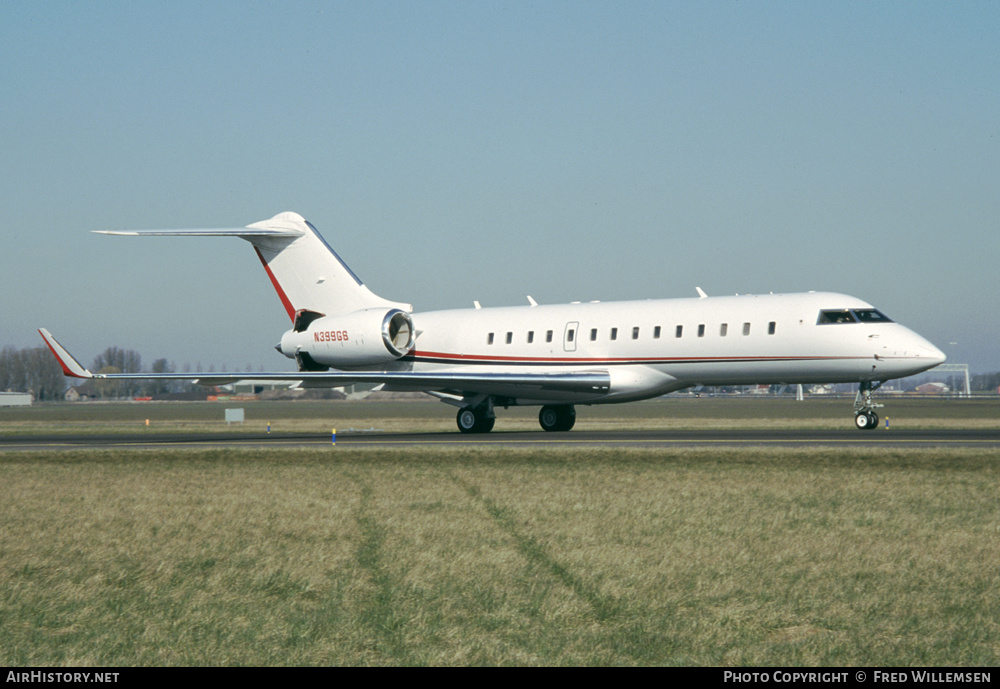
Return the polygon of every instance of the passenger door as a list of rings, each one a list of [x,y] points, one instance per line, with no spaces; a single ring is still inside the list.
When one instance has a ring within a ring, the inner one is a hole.
[[[564,351],[569,352],[575,352],[577,346],[576,342],[578,338],[579,324],[578,322],[568,322],[565,327],[564,334]]]

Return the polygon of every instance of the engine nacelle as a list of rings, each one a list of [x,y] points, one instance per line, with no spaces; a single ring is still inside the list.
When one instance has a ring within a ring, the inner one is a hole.
[[[336,368],[372,365],[396,360],[412,350],[414,342],[414,327],[409,313],[396,309],[372,308],[337,316],[326,316],[313,312],[304,312],[306,316],[296,315],[296,329],[287,331],[282,337],[279,350],[288,357],[297,359],[301,370],[321,370],[331,366]]]

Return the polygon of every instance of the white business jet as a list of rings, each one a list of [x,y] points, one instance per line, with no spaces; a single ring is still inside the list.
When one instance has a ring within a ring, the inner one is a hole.
[[[251,243],[293,324],[275,349],[297,362],[298,372],[259,373],[103,374],[87,371],[44,328],[39,331],[69,377],[104,379],[190,379],[204,385],[228,384],[245,379],[292,381],[300,388],[325,388],[374,383],[389,391],[422,391],[458,408],[457,426],[464,433],[486,433],[494,427],[496,407],[540,405],[539,422],[545,431],[567,431],[575,425],[575,406],[635,401],[701,385],[860,383],[855,402],[855,427],[869,430],[879,425],[872,394],[887,380],[916,374],[945,362],[945,355],[928,341],[858,298],[832,293],[808,293],[709,297],[699,288],[697,298],[539,305],[528,296],[528,306],[476,308],[414,313],[410,304],[389,301],[371,292],[310,224],[296,213],[287,212],[243,228],[100,232],[113,235],[234,236]]]

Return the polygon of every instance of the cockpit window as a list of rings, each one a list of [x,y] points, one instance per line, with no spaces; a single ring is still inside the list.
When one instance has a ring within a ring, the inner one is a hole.
[[[867,309],[846,309],[824,310],[820,312],[817,322],[819,324],[864,323],[889,323],[893,321],[876,309],[871,308]]]
[[[876,309],[854,309],[853,312],[860,322],[892,322],[892,320]]]
[[[851,311],[846,308],[841,310],[827,310],[821,311],[817,323],[822,324],[853,323],[857,322]]]

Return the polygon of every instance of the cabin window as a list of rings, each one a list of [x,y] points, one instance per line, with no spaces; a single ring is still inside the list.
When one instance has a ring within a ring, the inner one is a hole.
[[[575,334],[575,330],[574,329],[571,329],[567,330],[567,342],[573,342],[574,340]]]
[[[596,341],[598,332],[598,329],[594,328],[590,330],[590,340],[592,341]]]
[[[617,335],[618,329],[614,327],[611,330],[610,339],[613,341],[617,339]]]
[[[528,331],[527,336],[527,343],[533,343],[534,336],[534,332],[532,331]]]
[[[494,333],[490,332],[488,335],[488,345],[493,345],[494,343]]]
[[[751,323],[747,322],[743,324],[743,335],[745,336],[749,336],[750,334],[750,329]]]
[[[546,333],[546,341],[547,343],[551,343],[553,339],[553,331],[549,329]]]
[[[728,328],[728,323],[724,323],[720,325],[720,336],[725,337],[727,336]]]
[[[512,332],[507,332],[506,337],[506,344],[511,344],[512,342]]]
[[[661,326],[656,326],[654,327],[653,338],[655,339],[659,339],[661,335]]]
[[[639,338],[640,328],[638,327],[633,327],[632,334],[632,339],[635,340]]]
[[[705,331],[705,325],[703,324],[699,324],[698,329],[698,337],[704,337]]]
[[[681,338],[683,334],[683,326],[681,325],[677,325],[676,328],[676,332],[675,337],[677,338]]]
[[[776,322],[772,321],[770,321],[768,327],[768,334],[770,335],[774,335],[776,331]]]

